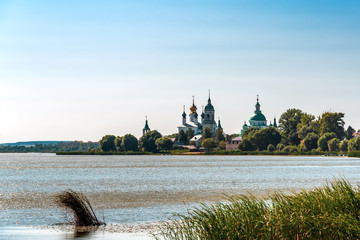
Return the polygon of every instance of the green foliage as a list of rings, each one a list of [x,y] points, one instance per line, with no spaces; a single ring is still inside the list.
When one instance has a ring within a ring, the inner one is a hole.
[[[348,140],[343,140],[342,142],[341,140],[340,147],[340,151],[345,152],[349,151],[348,150]]]
[[[254,151],[255,149],[255,148],[251,140],[247,138],[243,138],[241,142],[240,142],[238,146],[239,150],[244,151]]]
[[[169,135],[168,135],[165,137],[171,138],[175,138],[175,141],[178,141],[179,137],[179,133],[174,133]]]
[[[349,153],[351,151],[360,151],[360,138],[354,138],[350,140],[349,140],[348,145],[348,149]]]
[[[269,144],[267,148],[267,151],[271,152],[275,151],[275,149],[274,145],[270,144]]]
[[[184,131],[182,130],[180,130],[179,134],[178,141],[184,144],[188,144],[187,137]]]
[[[353,134],[356,132],[355,129],[354,129],[350,126],[348,126],[347,130],[345,132],[345,137],[348,141],[349,140],[353,138]]]
[[[208,138],[202,141],[202,146],[208,150],[214,149],[216,147],[216,143],[212,138]]]
[[[329,151],[333,152],[337,152],[340,151],[340,140],[336,138],[334,138],[328,141],[328,147]]]
[[[278,151],[282,151],[285,146],[284,144],[280,143],[276,145],[276,150]]]
[[[138,151],[138,139],[134,136],[130,134],[127,134],[122,137],[122,141],[121,145],[123,150],[128,151]]]
[[[97,142],[90,142],[74,141],[72,142],[59,142],[55,144],[37,144],[34,146],[26,147],[28,146],[0,146],[0,152],[3,153],[23,153],[34,152],[49,153],[64,152],[85,151],[93,150],[94,149],[99,148],[99,143]]]
[[[219,151],[227,149],[226,148],[226,143],[224,141],[220,141],[218,144],[217,149],[216,147],[216,151]]]
[[[163,137],[162,136],[158,131],[154,130],[148,132],[139,139],[139,149],[146,152],[153,152],[153,153],[158,151],[155,141],[159,138]]]
[[[285,146],[282,150],[283,152],[287,152],[291,153],[298,152],[299,151],[297,146]]]
[[[125,151],[124,150],[122,145],[123,139],[123,137],[117,136],[114,141],[115,148],[117,152]]]
[[[155,142],[156,145],[159,151],[160,150],[168,151],[173,149],[173,143],[170,138],[166,137],[161,137],[163,138],[158,138]]]
[[[101,150],[106,152],[107,151],[116,151],[115,142],[115,138],[117,138],[113,135],[104,135],[100,141],[99,140]]]
[[[297,145],[300,143],[300,139],[297,132],[298,132],[297,126],[301,123],[301,118],[303,114],[301,110],[293,108],[294,109],[289,109],[284,113],[281,116],[279,120],[279,128],[282,132],[282,134],[287,143],[288,144],[293,145]]]
[[[348,157],[355,157],[360,158],[360,151],[353,151],[348,153]]]
[[[279,131],[273,127],[270,127],[262,129],[254,128],[247,129],[243,134],[242,139],[242,143],[239,144],[239,149],[243,151],[261,150],[266,150],[269,144],[275,146],[280,143],[281,139],[281,135]]]
[[[194,136],[194,130],[192,128],[188,128],[186,132],[185,133],[187,141],[188,144],[189,142]]]
[[[269,127],[262,129],[259,131],[255,132],[255,133],[251,139],[253,140],[253,145],[257,147],[260,150],[266,150],[268,145],[270,144],[274,146],[275,146],[280,143],[281,139],[281,135],[279,131],[273,127]]]
[[[210,128],[206,127],[203,132],[203,138],[206,139],[213,137],[212,136],[212,132]]]
[[[260,129],[256,127],[252,127],[247,129],[243,132],[242,137],[242,138],[246,138],[250,139],[256,132],[260,131]]]
[[[305,137],[303,141],[303,145],[304,149],[302,150],[308,151],[312,151],[310,150],[316,149],[318,148],[318,144],[319,136],[313,132],[309,132],[311,133],[308,133],[306,137]]]
[[[281,193],[276,193],[270,196],[268,201],[256,198],[253,196],[244,196],[230,199],[228,203],[219,203],[202,206],[193,210],[189,210],[187,215],[182,215],[178,216],[181,220],[168,223],[162,229],[158,239],[171,240],[185,239],[208,240],[229,239],[227,240],[249,239],[360,239],[360,205],[359,190],[353,188],[350,183],[344,180],[340,180],[328,184],[321,188],[317,188],[310,191],[303,191],[299,193],[288,196]]]
[[[304,139],[309,133],[314,133],[318,135],[320,135],[320,125],[318,120],[313,120],[313,121],[306,125],[302,126],[301,125],[299,126],[298,124],[298,135],[300,139]]]
[[[218,142],[225,141],[225,137],[223,131],[223,129],[222,128],[218,128],[215,133],[215,141]]]
[[[319,138],[318,143],[318,147],[319,147],[321,151],[326,151],[330,150],[328,148],[328,141],[332,139],[337,137],[335,133],[326,133],[324,134]]]
[[[320,124],[320,132],[321,136],[326,133],[330,133],[334,132],[335,133],[337,138],[342,139],[343,139],[345,135],[344,126],[344,120],[343,122],[344,113],[337,112],[333,113],[329,112],[324,112],[326,113],[323,113],[319,122]]]

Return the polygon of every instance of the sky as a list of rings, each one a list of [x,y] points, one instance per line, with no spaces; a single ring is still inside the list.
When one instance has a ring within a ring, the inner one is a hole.
[[[166,135],[177,132],[177,126],[181,124],[184,104],[188,115],[193,95],[198,109],[207,104],[209,88],[216,119],[220,118],[224,131],[229,134],[238,133],[244,122],[249,120],[255,110],[256,96],[259,95],[262,112],[270,122],[291,107],[318,116],[326,111],[345,112],[345,125],[360,129],[360,112],[358,106],[360,99],[360,2],[352,0],[345,1],[321,0],[246,0],[226,1],[222,0],[142,1],[137,0],[127,1],[58,0],[50,1],[0,0],[0,143],[39,140],[68,140],[97,141],[107,134],[121,136],[128,133],[141,137],[146,115],[151,129]]]

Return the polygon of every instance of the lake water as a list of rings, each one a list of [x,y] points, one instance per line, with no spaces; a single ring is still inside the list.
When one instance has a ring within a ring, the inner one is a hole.
[[[144,156],[57,156],[53,154],[0,154],[0,239],[68,239],[77,236],[57,228],[59,224],[64,224],[71,214],[57,207],[54,200],[54,195],[68,189],[82,192],[88,197],[94,208],[98,218],[116,226],[116,230],[128,234],[145,232],[154,223],[167,220],[177,213],[186,213],[186,210],[202,202],[223,201],[229,196],[250,193],[260,197],[279,190],[288,192],[314,188],[336,178],[345,178],[355,185],[360,184],[360,158],[330,157],[254,156],[168,156],[164,155]],[[82,239],[113,239],[115,236],[108,236],[106,231],[82,236]],[[139,234],[136,239],[143,239],[144,235]],[[123,234],[121,239],[127,239]]]

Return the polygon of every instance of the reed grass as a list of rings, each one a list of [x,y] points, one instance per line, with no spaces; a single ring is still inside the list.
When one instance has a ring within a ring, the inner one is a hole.
[[[98,220],[89,201],[83,194],[70,190],[68,190],[56,195],[56,200],[59,206],[71,209],[74,215],[74,222],[75,226],[79,227],[98,226],[102,225],[106,225],[105,223]]]
[[[268,200],[257,199],[255,196],[242,196],[236,199],[232,198],[229,203],[219,203],[208,205],[203,205],[199,208],[193,210],[189,210],[186,215],[180,215],[181,220],[167,223],[159,235],[157,239],[196,240],[226,240],[249,239],[342,239],[360,239],[360,197],[359,190],[353,188],[347,180],[337,180],[331,183],[328,183],[323,187],[308,191],[303,191],[299,193],[291,195],[285,195],[281,193],[277,193],[270,195]]]

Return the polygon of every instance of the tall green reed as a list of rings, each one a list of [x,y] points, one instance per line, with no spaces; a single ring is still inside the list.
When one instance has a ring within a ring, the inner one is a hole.
[[[238,198],[231,198],[228,203],[219,203],[208,205],[202,205],[201,207],[191,210],[185,215],[180,216],[181,221],[175,221],[167,223],[160,234],[163,239],[190,240],[219,240],[256,239],[360,239],[360,198],[359,191],[353,188],[347,180],[337,180],[331,183],[328,183],[323,187],[308,191],[303,191],[299,193],[291,195],[285,195],[281,193],[276,193],[270,196],[268,200],[257,199],[255,196],[242,196]]]

